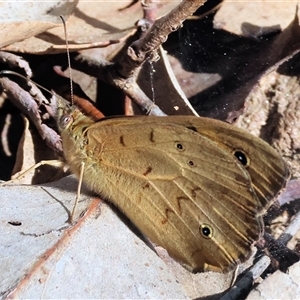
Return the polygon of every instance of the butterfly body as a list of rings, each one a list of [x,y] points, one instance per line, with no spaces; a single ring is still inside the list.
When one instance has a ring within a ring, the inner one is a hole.
[[[190,116],[150,117],[143,116],[139,117],[106,118],[95,122],[77,110],[66,111],[65,106],[61,111],[58,121],[63,143],[65,157],[72,171],[79,176],[81,161],[85,162],[83,180],[89,188],[114,204],[147,236],[155,243],[165,248],[170,255],[192,272],[211,270],[224,272],[234,268],[237,264],[247,259],[251,253],[251,246],[263,233],[262,212],[284,185],[289,172],[278,153],[264,142],[234,127],[218,121]],[[271,175],[265,178],[251,179],[267,165],[255,159],[256,147],[264,149]],[[244,166],[233,154],[236,149],[246,155],[248,166]],[[249,160],[248,154],[255,157]]]

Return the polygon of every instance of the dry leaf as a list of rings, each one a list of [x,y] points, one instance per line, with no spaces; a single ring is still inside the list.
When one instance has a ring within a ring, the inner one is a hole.
[[[16,156],[16,161],[12,173],[13,174],[12,179],[17,179],[16,173],[22,172],[27,170],[36,164],[43,160],[53,160],[58,158],[51,150],[43,141],[37,131],[33,126],[30,126],[28,119],[24,118],[25,126],[22,138],[20,140]],[[24,176],[23,176],[16,181],[14,180],[14,183],[23,184],[32,184],[47,183],[66,175],[62,169],[53,167],[55,166],[46,165],[36,169],[33,169]]]
[[[228,0],[224,0],[224,1],[217,13],[214,20],[215,28],[222,29],[237,35],[248,37],[257,38],[262,35],[279,30],[284,30],[293,18],[295,13],[295,8],[299,1],[295,0],[283,2],[271,1],[252,1],[238,0],[234,1]]]
[[[75,51],[83,49],[80,44],[85,44],[85,49],[94,47],[98,47],[102,45],[106,46],[113,42],[122,39],[135,29],[135,22],[142,18],[142,12],[141,5],[139,1],[130,7],[131,0],[121,1],[110,1],[96,0],[92,2],[86,1],[80,1],[75,9],[73,14],[69,19],[67,23],[68,38],[71,50]],[[44,53],[58,53],[65,52],[65,41],[64,32],[61,28],[54,28],[35,37],[14,44],[10,43],[4,50],[8,51],[39,54]],[[161,16],[168,12],[180,2],[179,0],[163,2],[158,6],[158,16]],[[27,6],[31,7],[32,3],[26,2]],[[59,14],[66,15],[63,11]]]
[[[120,219],[111,209],[108,205],[90,196],[83,191],[77,214],[86,210],[85,214],[73,227],[67,223],[68,213],[72,208],[77,182],[73,177],[68,177],[52,185],[44,186],[11,186],[1,187],[0,200],[2,209],[1,213],[0,264],[2,268],[0,276],[0,294],[5,297],[18,298],[109,298],[154,299],[187,298],[180,285],[170,273],[161,259],[138,238]]]
[[[50,2],[48,1],[31,2],[25,1],[0,1],[0,25],[1,37],[0,48],[10,45],[14,43],[34,36],[51,28],[58,26],[62,24],[61,20],[59,16],[64,15],[66,19],[73,11],[79,0],[68,1],[54,0]]]

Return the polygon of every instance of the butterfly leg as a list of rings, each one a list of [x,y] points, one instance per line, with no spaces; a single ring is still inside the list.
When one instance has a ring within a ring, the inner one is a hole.
[[[83,178],[85,163],[83,162],[81,162],[80,173],[78,185],[76,199],[75,197],[75,202],[73,207],[72,212],[69,219],[69,223],[72,224],[74,220],[74,217],[78,203],[79,202],[81,189]]]

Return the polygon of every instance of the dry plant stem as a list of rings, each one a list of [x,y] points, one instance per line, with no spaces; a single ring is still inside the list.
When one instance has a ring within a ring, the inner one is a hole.
[[[49,115],[48,117],[49,119],[49,116],[54,117],[56,116],[50,106],[49,102],[38,87],[38,86],[42,88],[46,91],[52,94],[52,92],[44,88],[31,80],[28,76],[26,77],[14,71],[8,70],[1,70],[0,72],[0,76],[11,75],[17,76],[24,79],[27,83],[27,84],[30,88],[28,92],[37,103],[39,107],[43,104],[45,108]],[[26,106],[25,109],[27,109]]]
[[[87,49],[98,48],[104,48],[114,44],[116,44],[120,42],[120,40],[107,40],[109,41],[97,42],[81,44],[70,44],[69,46],[69,50],[74,51],[79,51]],[[56,50],[60,50],[65,51],[66,47],[65,45],[53,45],[51,48],[51,49]]]
[[[10,53],[2,51],[0,51],[0,62],[3,63],[8,64],[10,68],[16,69],[14,68],[19,68],[23,69],[27,77],[31,77],[32,75],[32,71],[27,61],[26,61],[21,57],[17,55]]]
[[[7,156],[11,156],[12,154],[10,150],[8,138],[9,132],[9,128],[11,124],[11,120],[12,118],[11,114],[7,114],[5,118],[5,122],[4,122],[1,134],[1,138],[2,146],[3,150],[2,150],[5,154]]]
[[[129,78],[121,78],[116,72],[116,65],[107,61],[100,62],[96,60],[91,59],[83,55],[77,55],[72,62],[72,66],[78,70],[84,72],[89,75],[95,77],[124,91],[125,94],[127,95],[144,110],[147,114],[160,116],[164,116],[166,115],[158,106],[153,103],[143,91],[139,87],[136,82],[136,74],[134,74]]]
[[[146,94],[142,91],[138,85],[135,80],[130,83],[132,84],[128,84],[127,79],[126,81],[120,80],[119,84],[124,87],[121,89],[136,103],[145,110],[148,115],[165,116],[167,115],[155,104],[150,100]]]
[[[29,78],[14,71],[8,70],[1,70],[0,72],[0,76],[12,75],[17,76],[24,79],[27,83],[27,84],[30,88],[28,92],[32,97],[38,105],[39,111],[41,111],[41,107],[42,105],[45,110],[45,112],[41,117],[42,120],[46,120],[50,118],[50,117],[55,118],[56,114],[56,112],[53,108],[53,101],[48,102],[48,100],[41,91],[40,89],[42,89],[50,94],[54,94],[51,91],[46,89],[40,85],[30,79]],[[24,103],[26,106],[22,108],[20,107],[18,108],[22,111],[26,113],[28,110],[29,103],[25,101],[26,102],[19,102],[21,107]]]
[[[178,29],[186,18],[192,14],[202,5],[207,1],[205,0],[185,0],[167,15],[154,22],[151,28],[144,34],[142,38],[132,44],[128,49],[124,56],[117,63],[102,62],[98,62],[94,60],[90,60],[81,55],[77,56],[72,64],[75,68],[121,89],[134,101],[138,104],[149,114],[162,116],[165,115],[145,94],[136,83],[136,77],[141,66],[148,58],[167,38],[170,33]]]
[[[134,74],[135,70],[141,66],[147,58],[150,53],[157,49],[164,42],[165,42],[169,34],[178,29],[186,18],[191,15],[202,5],[207,1],[205,0],[186,0],[181,2],[178,6],[165,16],[155,21],[151,28],[148,31],[142,38],[135,42],[128,48],[127,52],[121,59],[117,64],[117,70],[120,76],[124,78],[127,78]]]
[[[39,107],[40,107],[42,104],[46,111],[47,111],[48,115],[47,120],[50,117],[54,118],[55,117],[55,113],[51,107],[49,102],[38,87],[34,84],[32,82],[28,81],[27,83],[30,87],[30,88],[29,92],[32,97],[37,103]]]
[[[253,280],[257,279],[266,269],[269,265],[270,263],[270,259],[268,256],[264,255],[259,260],[228,292],[220,299],[223,300],[228,300],[241,299],[241,296],[245,291],[250,290],[253,284]]]
[[[277,240],[278,243],[286,245],[292,238],[300,229],[300,212],[298,212],[294,217],[294,218],[290,223],[283,233],[280,236]]]
[[[17,107],[32,121],[39,132],[40,135],[45,141],[48,146],[58,152],[62,153],[62,146],[60,136],[52,129],[46,125],[42,123],[42,121],[39,113],[39,109],[37,104],[34,100],[29,93],[22,89],[19,85],[12,81],[7,78],[3,77],[4,78],[0,78],[0,83],[5,91],[8,97],[13,103]]]
[[[143,10],[144,15],[143,18],[153,23],[155,21],[157,14],[157,0],[142,0],[141,3]]]

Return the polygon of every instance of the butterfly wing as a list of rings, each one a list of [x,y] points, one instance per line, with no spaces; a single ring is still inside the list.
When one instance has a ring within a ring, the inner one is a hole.
[[[261,212],[264,213],[266,209],[270,206],[285,186],[290,174],[288,167],[278,152],[263,140],[252,135],[243,130],[229,124],[216,120],[205,118],[190,117],[190,118],[179,117],[176,121],[180,124],[187,127],[212,140],[225,150],[232,154],[234,156],[239,157],[250,175],[255,191],[263,208]]]
[[[85,148],[86,157],[81,157],[86,163],[84,180],[91,189],[99,193],[112,202],[145,234],[154,242],[164,247],[170,255],[179,261],[191,271],[211,270],[228,271],[247,258],[251,254],[250,247],[253,242],[258,239],[262,231],[261,219],[257,214],[260,204],[252,187],[250,176],[243,166],[228,152],[211,139],[168,118],[158,118],[153,123],[153,118],[133,118],[106,119],[86,129],[80,142]]]
[[[221,121],[208,118],[189,116],[168,116],[168,123],[173,124],[181,125],[192,131],[198,132],[202,136],[207,138],[229,153],[234,157],[243,154],[246,163],[244,166],[250,175],[253,186],[261,204],[261,213],[264,213],[266,209],[270,206],[285,186],[290,174],[288,167],[278,152],[263,140],[248,133],[241,129]],[[112,118],[114,126],[120,126],[126,118],[127,122],[138,124],[146,122],[159,125],[166,122],[165,117],[147,117],[147,122],[144,117],[129,117],[125,118]]]

